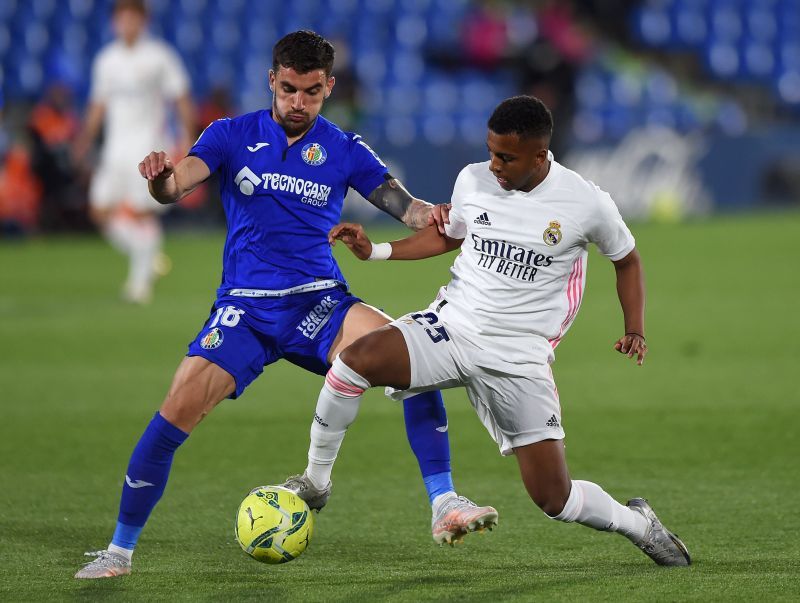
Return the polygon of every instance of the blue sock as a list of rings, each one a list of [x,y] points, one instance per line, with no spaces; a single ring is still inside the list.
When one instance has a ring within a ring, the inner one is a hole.
[[[123,487],[117,526],[111,544],[132,550],[152,510],[162,495],[166,485],[175,450],[186,440],[189,435],[171,424],[157,412],[141,437],[134,450],[129,463]]]
[[[451,473],[449,439],[447,431],[447,417],[440,391],[421,393],[404,401],[404,413],[407,436],[412,449],[417,459],[431,504],[436,496],[454,490]]]

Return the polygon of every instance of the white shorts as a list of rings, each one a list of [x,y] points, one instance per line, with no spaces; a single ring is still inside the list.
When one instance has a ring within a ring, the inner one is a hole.
[[[107,162],[102,162],[92,178],[89,193],[90,207],[103,210],[113,209],[123,205],[140,212],[151,212],[162,213],[167,210],[168,206],[158,203],[149,193],[147,181],[139,174],[137,162]]]
[[[408,347],[411,367],[411,383],[407,390],[386,389],[386,394],[393,399],[401,400],[422,392],[463,386],[481,421],[499,446],[502,455],[511,455],[514,448],[549,439],[564,439],[564,432],[561,426],[561,411],[557,390],[548,363],[525,365],[525,375],[519,375],[480,366],[480,359],[493,351],[481,348],[462,337],[430,308],[406,315],[390,323],[401,331]]]

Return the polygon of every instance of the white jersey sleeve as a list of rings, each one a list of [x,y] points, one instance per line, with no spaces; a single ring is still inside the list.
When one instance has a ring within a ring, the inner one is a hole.
[[[102,50],[95,58],[92,66],[91,87],[89,97],[92,102],[100,103],[104,103],[108,102],[111,92],[112,83],[110,70],[114,66],[110,64],[108,48]]]
[[[175,50],[165,44],[161,43],[161,51],[163,55],[161,78],[162,76],[161,85],[164,96],[170,100],[174,100],[182,96],[188,92],[190,84],[188,74],[180,58]]]
[[[635,239],[622,218],[616,205],[608,193],[592,184],[597,193],[596,198],[595,211],[591,212],[585,225],[587,239],[596,245],[601,253],[613,261],[621,260],[635,248]]]
[[[451,200],[451,208],[449,216],[450,223],[445,225],[445,234],[452,239],[464,239],[467,234],[467,229],[463,211],[464,197],[472,190],[468,182],[471,178],[467,169],[463,169],[459,174],[456,180]]]

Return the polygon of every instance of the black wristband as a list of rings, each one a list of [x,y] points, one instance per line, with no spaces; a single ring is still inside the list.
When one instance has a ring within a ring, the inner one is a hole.
[[[632,332],[625,333],[626,336],[631,335],[635,335],[646,341],[646,338],[642,335],[638,333],[633,332]]]

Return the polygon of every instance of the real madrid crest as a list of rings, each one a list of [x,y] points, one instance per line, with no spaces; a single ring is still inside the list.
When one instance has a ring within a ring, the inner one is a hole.
[[[554,220],[549,223],[549,227],[544,230],[543,235],[543,239],[546,245],[551,246],[557,245],[562,240],[561,224],[557,221]]]
[[[327,153],[324,147],[318,143],[309,143],[302,148],[301,153],[304,162],[312,166],[318,166],[324,163],[327,158]]]

